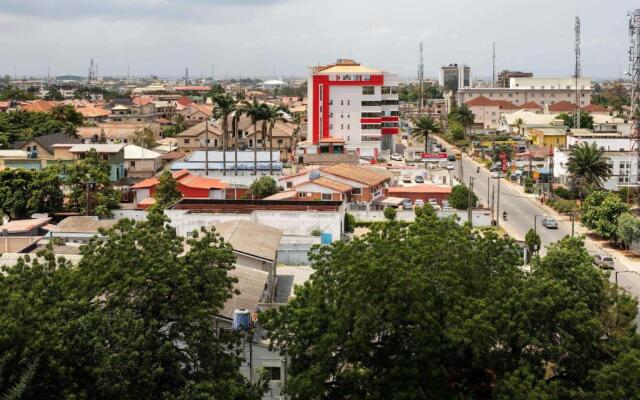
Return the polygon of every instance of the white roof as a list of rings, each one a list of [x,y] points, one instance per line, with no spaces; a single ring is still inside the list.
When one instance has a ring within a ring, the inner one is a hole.
[[[268,80],[261,83],[264,85],[285,85],[286,83],[286,82],[276,79],[272,79],[274,80]]]
[[[99,153],[117,153],[122,150],[126,146],[123,144],[77,144],[72,147],[69,151],[72,153],[83,153],[87,152],[91,149],[95,149]]]
[[[155,151],[138,146],[133,144],[125,145],[124,152],[124,159],[136,159],[138,160],[143,159],[156,159],[162,154]]]
[[[23,150],[0,150],[0,157],[5,158],[26,158],[27,156],[27,152]]]
[[[524,122],[525,125],[550,125],[555,118],[558,114],[540,114],[524,110],[519,110],[512,113],[507,113],[503,114],[504,117],[508,125],[514,125],[516,119],[521,118]]]
[[[127,110],[128,108],[126,106],[122,105],[117,105],[113,107],[112,106],[112,110]]]

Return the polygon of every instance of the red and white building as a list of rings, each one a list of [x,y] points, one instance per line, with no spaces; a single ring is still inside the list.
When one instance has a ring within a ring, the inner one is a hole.
[[[308,154],[314,151],[321,153],[356,153],[362,156],[377,158],[380,150],[393,149],[393,136],[399,132],[398,90],[399,77],[386,72],[365,67],[352,60],[338,59],[335,64],[312,67],[308,82],[308,139],[315,145],[307,149]]]

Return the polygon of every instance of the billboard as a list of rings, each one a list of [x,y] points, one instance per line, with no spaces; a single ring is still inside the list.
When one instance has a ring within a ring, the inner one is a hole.
[[[429,162],[446,161],[446,160],[448,156],[446,153],[422,153],[421,156],[421,160],[424,162]]]

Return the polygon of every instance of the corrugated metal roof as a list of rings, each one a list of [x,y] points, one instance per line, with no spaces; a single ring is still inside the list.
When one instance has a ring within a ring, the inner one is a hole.
[[[261,258],[271,262],[275,261],[277,249],[279,248],[282,235],[282,230],[268,226],[244,220],[234,220],[214,225],[216,230],[226,241],[230,243],[235,251]]]
[[[258,305],[261,301],[268,278],[267,272],[251,268],[239,266],[235,266],[235,268],[229,271],[228,275],[232,277],[237,278],[238,282],[234,284],[234,289],[238,290],[241,294],[235,294],[229,299],[225,303],[220,313],[221,316],[232,319],[234,310],[239,309],[246,309],[252,312],[256,311]]]

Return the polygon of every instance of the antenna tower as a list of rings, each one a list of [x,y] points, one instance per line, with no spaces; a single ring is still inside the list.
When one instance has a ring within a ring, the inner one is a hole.
[[[630,117],[631,123],[631,130],[632,150],[635,149],[637,156],[635,157],[640,157],[640,9],[637,9],[629,13],[629,31],[630,41],[629,58],[630,66],[629,70],[631,89],[631,113]],[[640,165],[638,168],[636,180],[640,171]],[[629,184],[632,183],[630,178]]]
[[[420,98],[419,100],[418,111],[420,115],[423,107],[424,99],[424,73],[423,50],[423,45],[421,41],[419,44],[419,54],[418,75],[417,77],[419,82]]]
[[[95,76],[95,72],[94,59],[92,58],[90,58],[90,63],[88,73],[88,80],[87,78],[88,83],[91,83],[93,79],[94,81]]]
[[[496,58],[495,51],[495,42],[493,42],[493,50],[492,63],[493,61],[492,70],[492,85],[495,89],[495,81],[496,77],[495,70],[495,62]]]
[[[580,128],[580,94],[579,90],[578,85],[579,78],[581,74],[581,53],[580,49],[581,31],[580,18],[576,15],[575,22],[575,74],[574,72],[575,80],[575,113],[576,119],[575,128]]]

